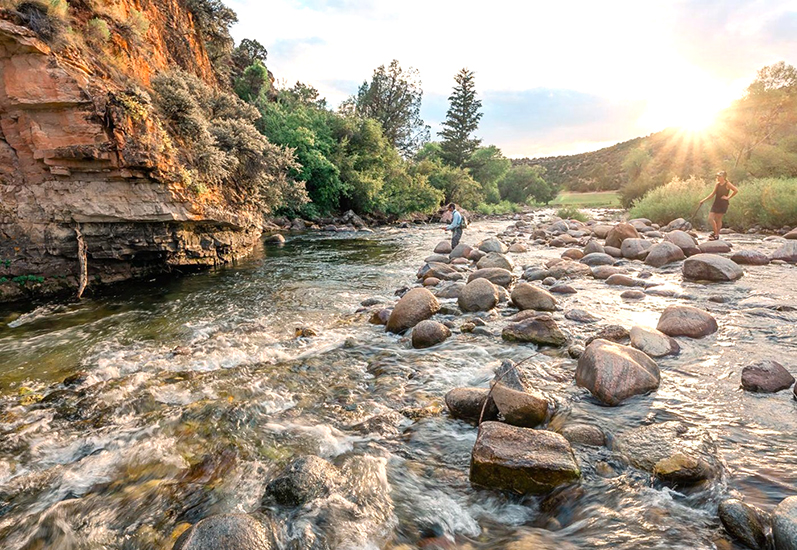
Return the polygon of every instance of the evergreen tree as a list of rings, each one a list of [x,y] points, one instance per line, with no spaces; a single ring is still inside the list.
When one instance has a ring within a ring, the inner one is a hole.
[[[476,99],[474,76],[473,72],[463,68],[455,77],[456,84],[452,94],[449,98],[450,106],[447,112],[444,128],[439,134],[442,138],[441,147],[443,160],[451,166],[462,167],[480,145],[481,140],[470,137],[477,128],[482,115],[479,111],[481,107],[481,101]]]

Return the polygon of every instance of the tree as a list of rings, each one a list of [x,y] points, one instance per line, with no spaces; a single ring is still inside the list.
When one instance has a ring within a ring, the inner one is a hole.
[[[452,94],[449,98],[450,106],[447,112],[446,119],[443,123],[444,128],[439,134],[442,138],[441,147],[444,161],[451,166],[463,167],[468,159],[478,147],[482,141],[471,137],[478,127],[482,114],[478,111],[481,107],[481,100],[476,99],[474,76],[473,72],[463,68],[455,77],[456,84]]]
[[[243,39],[233,52],[231,59],[234,66],[234,74],[241,75],[246,68],[258,61],[265,66],[268,52],[266,48],[256,40],[247,39]]]
[[[511,167],[511,161],[504,156],[499,148],[493,145],[479,148],[471,155],[466,164],[473,178],[481,185],[485,195],[486,202],[491,203],[498,203],[500,200],[500,194],[498,186],[498,182],[504,177]]]
[[[429,139],[429,128],[420,117],[420,111],[423,93],[418,71],[411,68],[403,70],[397,60],[393,60],[387,68],[383,65],[376,69],[370,82],[366,81],[360,87],[356,96],[351,98],[341,106],[344,112],[353,110],[355,114],[363,118],[373,118],[381,124],[384,135],[404,156],[409,156],[413,153]]]
[[[425,176],[432,187],[442,191],[445,203],[454,202],[468,208],[474,208],[480,203],[484,201],[484,193],[479,183],[474,180],[466,169],[446,165],[439,161],[424,160],[417,163],[412,170],[413,175]]]
[[[268,71],[261,61],[257,60],[244,70],[242,75],[235,80],[233,88],[237,95],[245,101],[252,102],[258,98],[263,92],[268,92],[270,85],[270,81]]]
[[[547,204],[556,197],[556,190],[543,179],[545,169],[541,166],[518,165],[511,168],[499,183],[499,188],[501,199],[516,203],[527,203],[530,199],[538,203]]]

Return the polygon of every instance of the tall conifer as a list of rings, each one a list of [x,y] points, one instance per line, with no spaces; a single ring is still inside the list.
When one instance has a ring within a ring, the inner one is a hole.
[[[438,133],[442,138],[441,147],[443,160],[451,166],[462,167],[481,143],[481,140],[470,137],[476,130],[483,113],[479,112],[481,106],[481,100],[476,99],[474,76],[473,72],[463,68],[455,77],[456,84],[452,94],[449,98],[450,106],[443,124],[444,129]]]

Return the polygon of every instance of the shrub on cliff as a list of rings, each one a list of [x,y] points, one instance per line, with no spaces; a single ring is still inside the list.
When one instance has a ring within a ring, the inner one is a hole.
[[[295,182],[289,177],[290,170],[297,167],[292,152],[269,142],[253,125],[259,117],[258,111],[235,96],[212,88],[193,75],[180,71],[170,71],[159,75],[152,80],[155,105],[167,124],[186,165],[194,172],[190,177],[199,185],[217,189],[236,202],[253,204],[267,211],[287,203],[299,204],[307,200],[303,185]]]

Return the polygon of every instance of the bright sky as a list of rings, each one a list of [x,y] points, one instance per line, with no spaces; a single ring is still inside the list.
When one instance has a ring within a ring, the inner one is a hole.
[[[519,1],[424,0],[224,0],[238,13],[240,21],[233,29],[234,39],[255,38],[269,50],[267,65],[281,84],[291,87],[297,80],[316,87],[334,108],[379,67],[397,58],[403,67],[418,68],[424,87],[422,116],[435,133],[444,119],[454,75],[464,66],[474,71],[484,114],[477,136],[513,157],[567,154],[592,150],[672,126],[698,127],[709,123],[713,114],[741,95],[760,67],[782,60],[797,66],[797,0],[604,0]]]

